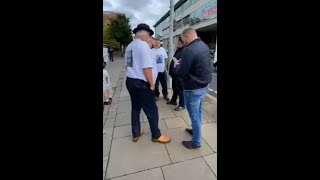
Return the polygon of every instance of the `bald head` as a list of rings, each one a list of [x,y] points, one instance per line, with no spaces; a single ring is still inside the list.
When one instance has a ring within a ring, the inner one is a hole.
[[[184,35],[188,34],[192,34],[195,35],[193,34],[197,35],[196,31],[192,28],[188,28],[186,29],[181,33]]]
[[[182,33],[182,35],[183,41],[187,44],[191,43],[192,41],[198,38],[197,33],[193,28],[189,28],[185,29]]]

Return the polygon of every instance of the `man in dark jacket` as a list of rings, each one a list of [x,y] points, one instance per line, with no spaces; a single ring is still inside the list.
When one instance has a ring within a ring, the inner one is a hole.
[[[183,84],[185,100],[186,107],[188,111],[192,124],[192,129],[186,129],[189,133],[193,135],[192,141],[183,141],[182,143],[186,148],[191,149],[201,148],[201,139],[202,111],[202,107],[203,101],[207,92],[208,86],[212,79],[212,74],[213,70],[210,58],[210,54],[208,46],[198,37],[196,32],[193,28],[189,28],[183,31],[182,36],[183,40],[186,44],[185,48],[183,49],[180,62],[176,64],[177,66],[177,75],[183,79]]]
[[[182,79],[176,75],[176,70],[174,67],[174,60],[172,60],[170,64],[169,73],[169,74],[172,78],[172,84],[173,94],[171,100],[166,104],[177,105],[177,99],[179,95],[179,105],[173,109],[176,111],[180,111],[184,109],[185,109],[184,96],[183,94]],[[181,58],[181,54],[184,47],[184,43],[181,37],[179,37],[178,40],[178,44],[177,49],[174,55],[174,57],[178,60],[182,59]]]
[[[110,62],[113,62],[114,61],[113,56],[114,51],[113,47],[110,46],[108,49],[109,54]]]

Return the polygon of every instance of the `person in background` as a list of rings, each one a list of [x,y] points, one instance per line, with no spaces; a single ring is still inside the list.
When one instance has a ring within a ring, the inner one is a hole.
[[[166,72],[165,70],[167,66],[167,62],[168,56],[165,49],[159,45],[161,45],[161,43],[159,39],[155,39],[155,47],[152,49],[154,54],[156,57],[157,68],[158,72],[158,76],[156,80],[155,89],[156,102],[158,99],[159,101],[159,94],[160,96],[159,87],[159,83],[161,83],[162,91],[163,96],[165,100],[169,101],[168,94],[167,83]]]
[[[193,28],[189,28],[184,30],[182,34],[182,38],[186,45],[182,52],[181,57],[181,61],[178,63],[176,63],[177,71],[177,75],[183,79],[183,83],[185,102],[188,113],[191,120],[192,125],[192,129],[186,129],[186,131],[193,135],[192,141],[183,141],[182,143],[186,148],[191,149],[201,148],[201,138],[202,140],[201,132],[203,113],[202,107],[204,98],[207,92],[208,86],[212,79],[212,74],[213,70],[210,58],[210,54],[208,46],[198,37],[196,32]]]
[[[176,75],[176,70],[174,67],[174,60],[172,60],[170,64],[169,73],[172,79],[172,84],[173,94],[171,99],[167,104],[173,105],[177,105],[177,99],[179,95],[179,105],[173,109],[176,111],[180,111],[184,109],[185,109],[184,95],[182,84],[182,79]],[[184,47],[184,43],[181,37],[178,38],[178,43],[176,53],[175,51],[174,58],[176,58],[178,60],[182,59],[181,58],[181,54]]]
[[[103,67],[103,91],[104,103],[102,104],[106,105],[110,105],[112,102],[112,97],[113,93],[111,84],[109,75],[105,67],[105,64]]]
[[[103,70],[106,65],[105,61],[104,60],[103,58]],[[104,110],[104,101],[103,103],[103,112]],[[104,132],[104,134],[105,134],[105,133]]]
[[[109,61],[109,57],[108,48],[105,46],[103,46],[103,54],[104,64],[107,64]]]
[[[156,46],[156,42],[154,38],[149,38],[149,41],[147,43],[149,44],[151,57],[153,61],[152,62],[153,65],[152,70],[153,78],[154,82],[153,80],[154,86],[156,82],[155,80],[157,79],[158,75],[157,64],[156,59],[156,55],[155,55],[153,50],[152,49]]]
[[[140,119],[140,115],[141,109],[143,109],[148,119],[151,132],[151,139],[153,142],[166,143],[170,142],[172,140],[167,136],[161,135],[159,127],[159,119],[158,108],[155,101],[155,97],[153,92],[155,88],[154,79],[153,69],[154,65],[149,44],[150,44],[150,36],[154,34],[154,33],[147,24],[140,24],[132,31],[135,35],[134,39],[127,47],[125,51],[125,59],[127,71],[126,75],[127,77],[126,82],[126,86],[130,95],[132,108],[131,115],[131,122],[133,138],[133,142],[137,142],[144,131],[141,127]]]
[[[114,51],[113,47],[110,46],[109,48],[109,52],[110,62],[114,62],[113,56],[114,54],[113,55]]]

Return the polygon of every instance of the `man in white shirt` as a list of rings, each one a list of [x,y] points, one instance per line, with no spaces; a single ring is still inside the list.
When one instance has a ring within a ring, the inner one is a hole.
[[[151,61],[153,62],[152,72],[153,76],[153,82],[155,86],[156,80],[158,76],[157,64],[155,58],[156,60],[156,55],[155,55],[153,50],[151,50],[155,47],[155,43],[156,43],[154,39],[152,38],[150,38],[148,42],[150,48],[151,58],[155,61]]]
[[[109,57],[108,48],[105,46],[103,46],[103,56],[105,64],[109,61]]]
[[[162,89],[162,93],[165,100],[169,101],[168,94],[167,85],[166,72],[165,70],[167,66],[167,62],[168,56],[166,51],[162,46],[161,48],[161,43],[159,39],[155,39],[155,48],[152,49],[156,57],[156,61],[157,65],[158,75],[155,86],[155,90],[156,100],[160,99],[159,98],[160,93],[159,90],[159,83],[161,83]]]
[[[103,87],[104,105],[110,105],[112,102],[112,94],[113,96],[111,81],[110,82],[110,77],[107,70],[104,65],[103,74]]]
[[[130,95],[131,99],[132,108],[131,117],[132,131],[133,137],[133,142],[137,142],[139,138],[144,132],[141,128],[140,119],[140,112],[142,108],[148,118],[151,131],[152,141],[162,143],[167,143],[171,141],[169,137],[161,135],[159,127],[158,128],[159,122],[158,108],[155,102],[155,97],[153,92],[155,88],[153,76],[153,69],[154,65],[150,48],[149,44],[151,38],[150,36],[154,33],[147,24],[140,24],[132,31],[135,35],[135,39],[127,46],[125,53],[125,59],[127,70],[127,74],[126,85]]]

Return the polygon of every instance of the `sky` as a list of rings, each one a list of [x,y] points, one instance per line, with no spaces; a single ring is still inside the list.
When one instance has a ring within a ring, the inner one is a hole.
[[[144,23],[148,24],[154,31],[153,25],[154,26],[157,21],[167,12],[169,11],[170,1],[171,0],[103,0],[103,10],[120,12],[126,14],[126,16],[130,18],[131,29],[132,28],[133,29],[140,23]],[[175,4],[177,1],[179,0],[175,0]]]

